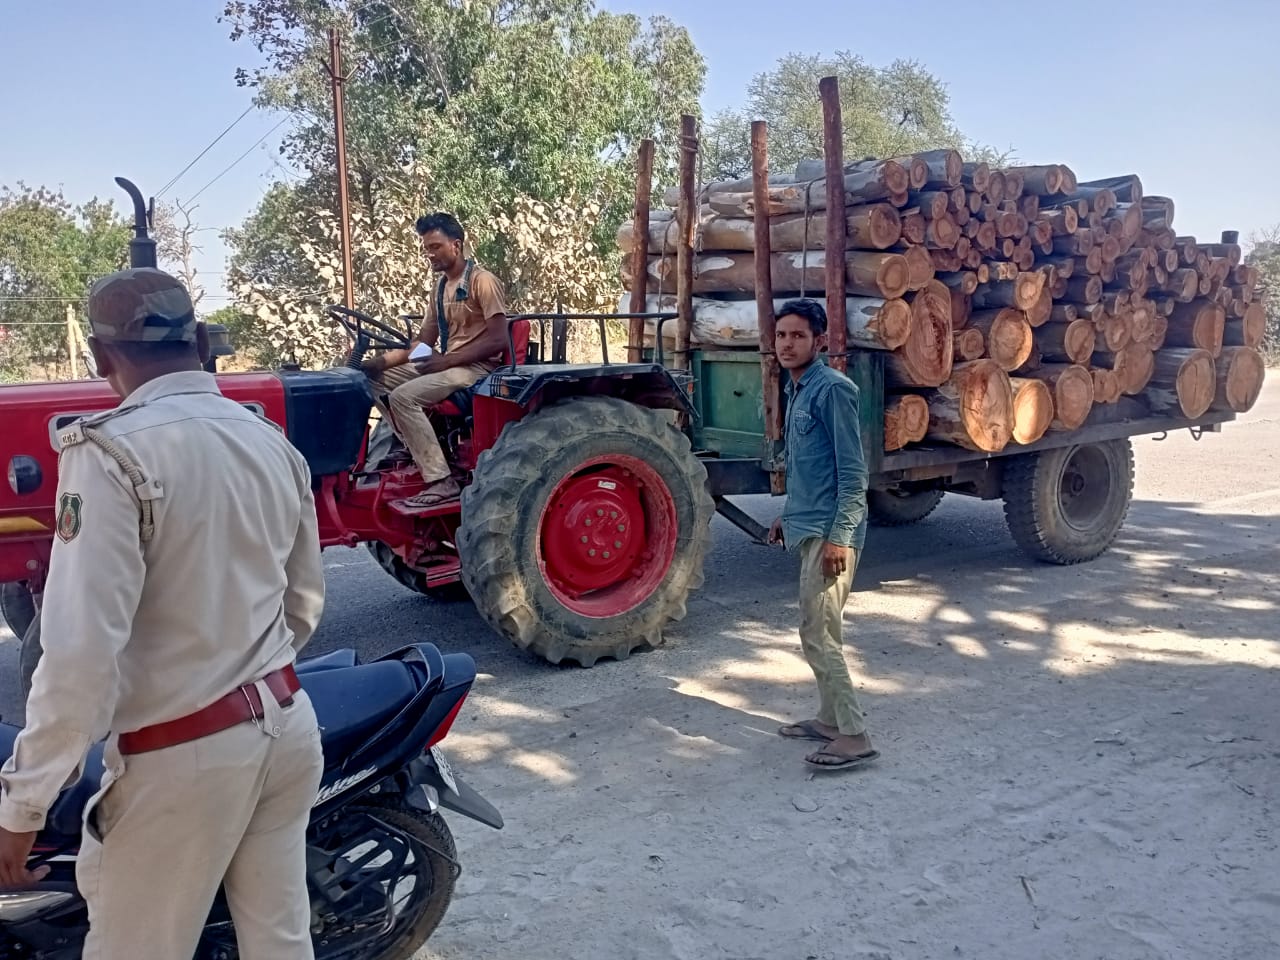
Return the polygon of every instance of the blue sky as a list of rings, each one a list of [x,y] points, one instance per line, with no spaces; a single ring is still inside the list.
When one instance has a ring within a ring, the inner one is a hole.
[[[990,0],[975,4],[920,0],[912,4],[808,1],[790,5],[751,0],[703,0],[699,3],[604,0],[606,10],[666,15],[688,27],[709,65],[704,104],[708,111],[741,104],[750,78],[788,52],[820,53],[849,48],[876,63],[913,57],[948,84],[956,124],[969,136],[1001,148],[1014,147],[1021,163],[1068,162],[1082,180],[1137,171],[1149,193],[1175,197],[1178,231],[1213,240],[1223,228],[1248,232],[1280,222],[1280,188],[1273,162],[1280,157],[1280,69],[1275,44],[1280,32],[1280,3],[1273,0],[1058,2]],[[96,195],[124,201],[112,177],[127,175],[148,194],[156,192],[250,104],[249,92],[235,86],[234,71],[255,55],[217,22],[222,0],[132,0],[124,5],[88,0],[27,1],[6,9],[0,52],[5,67],[4,134],[0,142],[0,184],[59,185],[74,202]],[[212,229],[235,225],[252,209],[272,180],[284,176],[274,157],[278,133],[249,150],[281,117],[253,111],[178,182],[169,195],[188,199],[246,151],[250,154],[198,197],[196,217],[205,229],[200,264],[211,308],[218,307],[225,253]]]

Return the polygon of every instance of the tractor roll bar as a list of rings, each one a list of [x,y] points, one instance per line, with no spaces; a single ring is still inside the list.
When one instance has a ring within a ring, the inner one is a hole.
[[[608,349],[605,322],[609,320],[654,319],[657,325],[655,341],[656,349],[656,363],[663,366],[665,361],[662,340],[662,327],[666,321],[679,318],[677,313],[530,313],[508,316],[508,354],[511,358],[511,370],[515,371],[514,324],[521,321],[539,322],[539,337],[543,336],[546,321],[558,322],[580,320],[594,320],[598,322],[601,341],[603,363],[610,364]]]

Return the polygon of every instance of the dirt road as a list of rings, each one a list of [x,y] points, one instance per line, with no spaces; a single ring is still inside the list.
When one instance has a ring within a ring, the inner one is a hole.
[[[464,869],[457,898],[422,958],[516,960],[659,958],[821,960],[1268,958],[1280,955],[1280,854],[1275,826],[1280,764],[1280,377],[1274,377],[1258,407],[1219,435],[1136,440],[1138,495],[1115,552],[1081,568],[1036,567],[1022,558],[1005,531],[1000,506],[949,497],[934,517],[907,531],[873,531],[845,617],[881,761],[869,770],[809,777],[802,746],[774,735],[780,721],[813,715],[812,683],[794,637],[796,560],[751,543],[719,520],[706,584],[663,649],[590,670],[547,668],[495,640],[466,605],[437,606],[404,592],[356,550],[330,553],[330,602],[315,650],[354,644],[370,655],[419,638],[473,653],[483,674],[447,745],[459,771],[503,810],[508,826],[500,834],[451,816]],[[13,640],[0,632],[0,706],[16,715]],[[778,505],[764,497],[741,504],[767,522]]]

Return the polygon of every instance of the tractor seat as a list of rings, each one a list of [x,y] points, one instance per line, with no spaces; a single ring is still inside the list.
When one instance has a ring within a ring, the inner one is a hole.
[[[445,416],[466,417],[471,415],[473,399],[479,387],[489,379],[490,374],[468,387],[456,391],[445,401],[432,405],[432,411]],[[514,364],[518,366],[524,364],[527,358],[531,328],[529,320],[517,320],[512,325],[514,352]],[[513,363],[510,352],[504,350],[504,365]]]

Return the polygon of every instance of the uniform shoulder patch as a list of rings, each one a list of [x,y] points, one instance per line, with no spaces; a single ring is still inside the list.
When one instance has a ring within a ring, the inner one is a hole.
[[[81,530],[83,499],[78,493],[65,492],[61,495],[56,523],[57,534],[64,544],[74,540]]]

